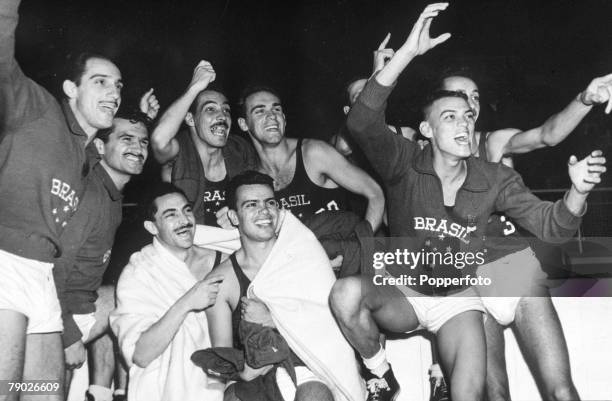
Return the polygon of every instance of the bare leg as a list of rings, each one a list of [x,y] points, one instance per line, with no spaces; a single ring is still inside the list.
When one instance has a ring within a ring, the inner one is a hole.
[[[91,331],[88,341],[88,347],[90,358],[90,373],[91,371],[90,392],[95,390],[93,386],[99,386],[95,391],[101,391],[107,393],[110,398],[111,388],[115,367],[115,358],[113,341],[109,333],[109,318],[110,312],[115,308],[114,289],[112,286],[103,286],[98,289],[98,298],[96,302],[96,309],[95,316],[96,322]],[[99,393],[98,399],[103,394]]]
[[[335,282],[330,295],[330,306],[342,331],[350,343],[359,353],[363,358],[369,358],[375,355],[380,349],[380,334],[379,327],[395,332],[405,332],[416,329],[419,323],[413,308],[400,291],[393,286],[374,286],[369,277],[348,277]]]
[[[485,330],[487,353],[487,369],[486,384],[488,400],[495,401],[510,400],[509,388],[505,357],[505,350],[504,327],[499,324],[491,315],[486,315]]]
[[[27,320],[26,316],[16,311],[2,309],[0,314],[0,344],[0,379],[8,380],[18,382],[22,380],[22,376],[24,364],[26,340]],[[17,400],[17,393],[0,395],[0,401],[12,401]]]
[[[526,359],[534,373],[540,386],[543,398],[547,400],[580,400],[579,396],[572,380],[567,346],[559,319],[550,297],[525,297],[521,299],[516,314],[515,323],[516,333]]]
[[[54,333],[34,334],[30,334],[26,336],[26,352],[23,377],[24,380],[46,380],[60,383],[64,383],[64,356],[62,340],[59,332]],[[60,389],[57,394],[47,395],[42,395],[32,394],[22,395],[21,400],[44,401],[61,401],[64,397],[63,387],[60,384]]]
[[[486,360],[486,349],[484,333],[482,322],[482,313],[477,311],[468,311],[456,315],[443,325],[437,333],[439,356],[450,377],[451,400],[456,401],[477,401],[482,399],[484,393]]]

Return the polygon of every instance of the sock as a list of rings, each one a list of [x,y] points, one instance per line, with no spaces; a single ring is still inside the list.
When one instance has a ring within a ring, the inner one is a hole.
[[[109,388],[104,387],[99,385],[90,385],[88,390],[91,395],[94,396],[96,401],[112,401],[113,391]]]
[[[125,389],[123,389],[119,388],[121,389],[116,389],[113,394],[114,395],[126,395],[126,393]]]
[[[381,345],[379,351],[373,356],[369,358],[362,358],[365,366],[375,375],[380,378],[390,369],[390,365],[388,363],[386,359],[386,355],[385,350]]]

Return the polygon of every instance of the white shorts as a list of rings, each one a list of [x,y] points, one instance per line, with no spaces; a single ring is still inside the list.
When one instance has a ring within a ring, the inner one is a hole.
[[[520,299],[531,294],[532,289],[538,282],[546,277],[537,258],[531,248],[526,249],[510,254],[493,262],[480,266],[477,271],[477,275],[491,279],[491,286],[474,286],[481,297],[486,310],[500,325],[507,325],[513,322]]]
[[[16,311],[24,315],[28,318],[27,334],[59,332],[63,330],[60,305],[58,299],[52,272],[53,264],[29,259],[0,250],[0,275],[1,279],[0,294],[0,309],[4,309]]]
[[[276,372],[276,379],[279,390],[285,401],[291,401],[295,399],[296,390],[296,386],[287,372],[284,368],[278,368]],[[304,366],[296,366],[295,368],[297,387],[307,382],[314,381],[323,382],[311,370]]]
[[[398,285],[397,288],[404,294],[414,310],[420,325],[419,329],[423,328],[435,334],[447,321],[463,312],[474,310],[484,313],[485,309],[481,300],[474,289],[468,288],[462,291],[446,296],[424,296],[405,286]]]
[[[96,322],[95,313],[91,313],[87,314],[76,314],[72,315],[74,320],[82,334],[81,341],[86,344],[90,340],[89,337],[92,329]]]

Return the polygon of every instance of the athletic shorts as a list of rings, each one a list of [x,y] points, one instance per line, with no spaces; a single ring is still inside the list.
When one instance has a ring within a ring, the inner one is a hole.
[[[291,401],[295,399],[296,390],[296,386],[287,372],[284,368],[278,368],[276,372],[276,379],[279,390],[285,401]],[[297,386],[298,386],[311,381],[317,381],[323,383],[311,370],[304,366],[296,366],[295,369]]]
[[[480,296],[487,312],[501,325],[507,325],[513,322],[519,302],[522,297],[531,295],[533,290],[542,279],[546,278],[539,261],[530,247],[526,249],[510,254],[493,262],[484,265],[478,268],[477,275],[491,279],[491,285],[474,286]]]
[[[435,334],[447,321],[463,312],[474,310],[481,312],[485,311],[481,300],[474,289],[468,288],[460,292],[445,296],[424,296],[405,286],[397,285],[397,288],[405,295],[407,300],[413,308],[419,322],[419,326],[417,330],[423,328]]]
[[[4,309],[16,311],[28,317],[27,334],[59,332],[63,330],[60,305],[58,299],[52,272],[53,264],[29,259],[4,251],[0,249],[0,275],[1,279],[0,294],[0,309]]]
[[[86,344],[89,339],[90,333],[96,322],[95,313],[92,313],[86,314],[76,314],[72,315],[74,320],[82,334],[81,341]]]

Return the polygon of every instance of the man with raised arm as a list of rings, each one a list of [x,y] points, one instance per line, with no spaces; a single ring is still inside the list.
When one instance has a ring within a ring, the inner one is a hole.
[[[73,59],[62,87],[65,98],[60,104],[43,88],[25,76],[15,59],[15,31],[18,20],[19,0],[1,0],[0,5],[0,166],[0,268],[3,278],[0,287],[0,358],[0,379],[18,382],[25,380],[51,380],[62,383],[64,371],[62,345],[60,335],[62,328],[61,311],[54,284],[52,270],[55,259],[61,255],[60,236],[64,230],[70,230],[70,219],[78,207],[91,166],[87,159],[85,148],[99,129],[110,127],[121,100],[121,73],[108,58],[91,54],[83,54]],[[41,399],[62,399],[62,390],[54,394],[37,396]],[[16,399],[17,393],[0,395],[0,399]]]
[[[163,165],[163,179],[176,185],[183,190],[193,204],[197,224],[217,225],[216,213],[225,206],[225,187],[229,179],[240,172],[256,166],[257,157],[250,143],[237,135],[229,135],[232,122],[229,103],[225,95],[209,86],[217,76],[210,62],[202,61],[195,68],[191,81],[183,95],[176,100],[162,115],[151,136],[152,149],[156,160]],[[183,120],[189,129],[179,132]]]
[[[541,383],[546,398],[553,400],[576,400],[578,396],[571,377],[568,352],[561,325],[547,288],[533,284],[523,292],[516,292],[514,297],[484,297],[483,302],[487,311],[493,318],[486,320],[485,329],[487,341],[487,392],[490,400],[509,399],[508,377],[505,367],[505,350],[502,327],[514,323],[519,333],[526,333],[519,336],[522,347],[535,361],[536,380]],[[612,109],[612,75],[596,78],[562,110],[550,117],[540,126],[527,130],[507,128],[486,132],[475,131],[472,141],[472,154],[487,161],[500,162],[513,167],[511,155],[525,153],[539,148],[555,146],[566,138],[595,105],[607,102],[606,114]],[[496,243],[489,247],[489,258],[495,258],[493,252],[504,257],[511,248],[515,251],[527,250],[528,259],[513,261],[507,258],[509,266],[521,264],[526,277],[544,279],[540,263],[529,247],[529,242],[517,236],[516,227],[507,216],[492,216],[487,235]],[[480,114],[480,91],[468,69],[445,70],[438,79],[436,86],[441,89],[458,91],[466,94],[477,119]],[[483,268],[483,274],[503,274],[508,271],[503,262]],[[495,287],[481,290],[482,295],[495,294]]]
[[[199,348],[211,346],[204,310],[214,304],[223,276],[214,275],[204,278],[222,259],[222,253],[194,246],[195,220],[190,203],[182,191],[170,183],[160,183],[152,192],[148,203],[145,229],[154,236],[153,243],[132,255],[117,284],[117,308],[112,312],[110,321],[123,355],[129,366],[128,400],[136,401],[183,400],[187,401],[204,400],[219,401],[223,399],[223,386],[219,383],[212,383],[203,371],[190,361],[191,354]]]
[[[407,40],[382,70],[369,81],[349,115],[348,124],[351,133],[385,183],[389,200],[390,235],[407,238],[415,253],[427,249],[435,254],[437,247],[443,245],[452,257],[451,265],[417,262],[415,272],[437,278],[455,278],[457,283],[451,286],[416,280],[418,285],[380,285],[370,277],[340,279],[332,291],[330,300],[332,308],[346,336],[361,355],[372,376],[372,399],[392,400],[400,390],[378,341],[378,327],[393,331],[410,331],[422,326],[436,334],[442,365],[450,375],[451,398],[456,401],[481,399],[484,393],[485,371],[485,343],[480,311],[484,310],[473,289],[469,288],[469,270],[455,269],[455,258],[470,253],[475,256],[485,254],[487,243],[483,238],[489,216],[497,211],[506,213],[544,240],[556,240],[571,237],[577,229],[586,205],[586,198],[605,170],[605,160],[598,150],[579,162],[572,156],[568,167],[573,186],[564,198],[554,203],[541,201],[530,193],[516,172],[504,166],[487,163],[471,156],[470,140],[474,129],[474,114],[464,94],[447,91],[433,92],[424,106],[424,120],[418,128],[432,143],[422,150],[414,143],[390,134],[384,116],[387,99],[399,75],[413,59],[448,39],[450,34],[429,38],[429,28],[433,18],[448,7],[448,2],[428,5],[414,26]],[[391,266],[387,273],[397,277],[412,271],[400,266]]]

